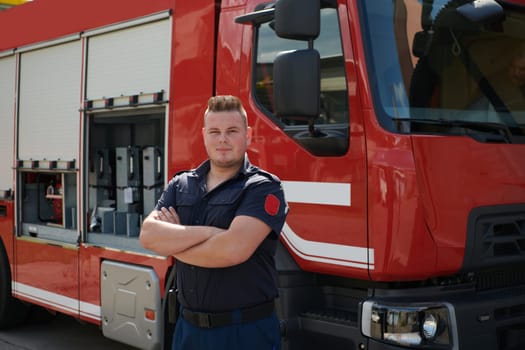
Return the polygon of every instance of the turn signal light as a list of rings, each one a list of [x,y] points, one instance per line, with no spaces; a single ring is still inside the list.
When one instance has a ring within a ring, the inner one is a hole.
[[[155,311],[150,309],[145,309],[145,319],[152,321],[155,321],[156,317],[155,315]]]

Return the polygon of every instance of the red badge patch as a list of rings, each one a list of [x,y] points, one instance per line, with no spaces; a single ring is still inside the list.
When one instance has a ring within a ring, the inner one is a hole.
[[[275,216],[279,211],[280,204],[280,200],[274,195],[270,194],[266,196],[264,207],[266,212],[266,213],[272,216]]]

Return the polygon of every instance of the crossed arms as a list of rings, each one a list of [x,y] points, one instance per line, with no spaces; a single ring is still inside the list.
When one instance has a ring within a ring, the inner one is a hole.
[[[236,216],[227,230],[211,226],[193,226],[181,225],[179,218],[174,208],[168,208],[163,208],[159,211],[155,210],[144,220],[140,235],[140,240],[143,247],[161,255],[172,255],[177,259],[191,265],[210,268],[225,267],[237,265],[247,260],[271,231],[270,226],[255,217],[247,216]]]

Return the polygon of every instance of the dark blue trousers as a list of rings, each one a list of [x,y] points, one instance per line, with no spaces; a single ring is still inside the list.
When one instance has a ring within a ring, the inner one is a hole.
[[[281,350],[280,330],[279,321],[274,313],[270,317],[253,322],[241,323],[237,323],[223,327],[211,328],[201,328],[193,326],[185,320],[179,315],[177,322],[173,341],[172,350],[275,350]]]

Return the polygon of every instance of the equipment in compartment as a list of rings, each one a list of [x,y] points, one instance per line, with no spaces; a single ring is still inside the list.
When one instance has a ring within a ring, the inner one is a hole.
[[[114,150],[108,149],[97,149],[95,152],[92,164],[90,168],[89,176],[90,192],[90,198],[100,205],[103,201],[112,197],[112,193],[114,190],[114,168],[115,154]]]
[[[89,194],[86,212],[89,232],[102,234],[88,237],[88,241],[99,241],[121,246],[135,243],[133,239],[129,240],[125,238],[138,238],[143,220],[154,207],[159,197],[164,181],[163,169],[164,165],[163,152],[165,119],[164,115],[165,111],[160,107],[131,110],[115,109],[87,113],[89,124],[88,136],[89,142],[88,155],[89,165],[88,184]]]
[[[163,178],[163,161],[161,149],[158,147],[150,146],[152,147],[146,147],[142,150],[143,164],[143,212],[146,217],[154,208],[162,192]]]
[[[124,234],[128,236],[137,236],[140,230],[140,219],[139,214],[142,214],[142,194],[140,190],[142,187],[142,162],[141,147],[137,146],[129,146],[127,147],[118,147],[115,149],[116,169],[116,186],[117,200],[116,211],[114,214],[114,228],[116,234]]]
[[[116,211],[118,212],[114,212],[113,223],[115,231],[115,234],[120,235],[125,235],[129,237],[138,237],[140,230],[141,220],[141,216],[137,213],[122,212]]]
[[[115,153],[114,149],[103,148],[95,150],[89,172],[89,194],[90,198],[96,205],[91,215],[90,230],[91,232],[113,233],[113,215],[112,212],[110,218],[111,224],[108,223],[108,210],[103,209],[108,208],[114,210],[110,205],[114,205],[115,177]]]
[[[151,212],[161,194],[163,186],[163,164],[162,149],[157,146],[120,146],[113,149],[105,148],[94,151],[92,166],[90,172],[90,197],[94,206],[91,214],[90,231],[129,237],[138,237],[143,217]]]
[[[136,210],[141,198],[141,193],[139,190],[142,185],[142,166],[141,147],[137,146],[129,146],[127,147],[118,147],[115,149],[116,159],[116,175],[117,197],[117,211],[123,212],[138,211]]]

